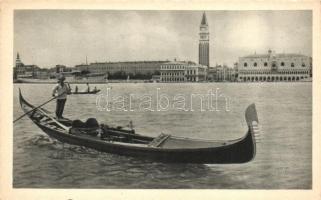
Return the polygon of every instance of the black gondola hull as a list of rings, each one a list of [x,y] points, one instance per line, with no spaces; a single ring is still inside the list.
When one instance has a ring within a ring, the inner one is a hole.
[[[51,137],[56,139],[62,142],[94,149],[98,151],[121,155],[129,156],[162,162],[179,163],[195,163],[218,164],[232,164],[250,162],[255,156],[256,152],[255,135],[253,127],[253,123],[258,123],[255,107],[253,104],[247,108],[246,115],[245,113],[248,126],[248,131],[245,136],[236,140],[232,140],[218,143],[217,141],[213,141],[213,145],[210,141],[200,141],[207,144],[201,147],[193,147],[193,142],[198,143],[200,142],[198,140],[188,139],[181,139],[182,141],[186,140],[190,145],[179,147],[175,147],[159,146],[155,147],[147,145],[138,145],[122,142],[107,141],[102,140],[98,137],[70,134],[69,131],[59,129],[44,125],[36,118],[32,114],[28,114],[31,120],[42,130]],[[121,130],[119,131],[114,131],[115,134],[130,135],[134,137],[140,137],[152,141],[153,137],[144,136],[136,134],[130,134]],[[25,107],[33,108],[33,106],[29,103],[20,95],[20,103],[24,111],[27,111]],[[44,116],[47,113],[41,112]]]
[[[85,138],[63,133],[38,125],[43,131],[51,137],[56,139],[64,143],[87,147],[103,152],[116,154],[121,155],[136,157],[153,160],[161,162],[182,163],[205,163],[209,164],[214,163],[226,164],[239,163],[243,163],[248,162],[252,160],[255,154],[255,150],[252,139],[251,132],[248,132],[247,136],[242,140],[232,145],[227,146],[223,147],[210,148],[190,149],[167,149],[147,147],[141,147],[129,146],[105,142],[94,139]]]

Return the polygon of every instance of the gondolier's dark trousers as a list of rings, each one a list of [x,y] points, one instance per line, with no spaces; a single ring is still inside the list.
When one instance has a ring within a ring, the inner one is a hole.
[[[63,113],[66,100],[67,99],[57,99],[56,110],[56,115],[58,118],[62,118],[62,115]]]

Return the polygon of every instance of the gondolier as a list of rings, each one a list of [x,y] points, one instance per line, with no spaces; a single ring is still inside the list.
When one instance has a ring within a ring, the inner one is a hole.
[[[67,94],[70,93],[71,90],[68,84],[63,81],[65,81],[65,77],[64,76],[60,76],[58,79],[58,83],[54,88],[52,94],[52,96],[56,96],[57,101],[56,108],[56,115],[57,119],[61,119],[64,117],[62,116],[64,109],[65,103],[67,99]]]

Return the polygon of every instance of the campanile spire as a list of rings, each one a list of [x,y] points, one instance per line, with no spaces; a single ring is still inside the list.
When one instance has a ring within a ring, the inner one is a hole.
[[[205,12],[204,11],[202,18],[200,26],[200,31],[199,36],[200,34],[199,43],[199,64],[209,67],[209,29],[207,20]]]

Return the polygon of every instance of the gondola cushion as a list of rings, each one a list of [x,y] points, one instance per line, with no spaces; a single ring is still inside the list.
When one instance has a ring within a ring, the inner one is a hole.
[[[91,118],[87,119],[86,123],[85,123],[87,128],[94,128],[95,126],[95,128],[99,127],[99,125],[98,121],[94,118]]]

